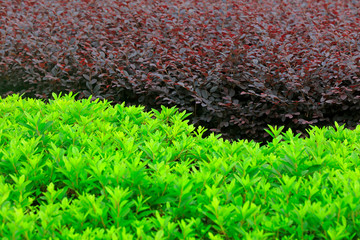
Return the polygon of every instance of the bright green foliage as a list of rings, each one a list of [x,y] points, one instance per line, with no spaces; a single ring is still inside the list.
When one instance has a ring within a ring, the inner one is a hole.
[[[358,167],[360,163],[360,127],[352,131],[340,127],[309,130],[309,139],[301,139],[290,130],[281,134],[282,127],[267,130],[275,139],[262,148],[258,143],[245,141],[230,143],[214,135],[203,139],[204,128],[196,129],[185,121],[186,113],[180,113],[174,108],[146,113],[143,107],[127,107],[123,104],[113,107],[108,103],[88,100],[74,101],[72,94],[61,98],[55,95],[49,104],[33,99],[23,100],[17,94],[0,101],[0,237],[6,239],[328,239],[359,239],[360,219],[360,172]]]

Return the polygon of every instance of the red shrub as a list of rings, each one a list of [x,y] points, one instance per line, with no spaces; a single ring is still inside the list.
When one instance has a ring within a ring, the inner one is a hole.
[[[171,106],[176,105],[182,110],[193,112],[192,123],[198,123],[234,138],[240,137],[262,139],[263,129],[268,124],[286,125],[296,129],[302,129],[309,124],[328,125],[335,120],[354,126],[359,120],[359,93],[360,30],[359,1],[326,1],[241,1],[237,0],[225,1],[164,1],[137,0],[117,1],[60,1],[18,1],[6,0],[0,2],[0,79],[8,85],[19,86],[19,82],[28,84],[27,91],[37,97],[48,99],[52,92],[80,91],[79,98],[87,97],[91,94],[97,97],[140,104],[160,109],[159,105]]]

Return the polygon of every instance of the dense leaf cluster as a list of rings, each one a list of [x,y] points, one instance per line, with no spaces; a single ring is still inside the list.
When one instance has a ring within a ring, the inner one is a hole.
[[[124,101],[130,104],[142,104],[149,108],[160,109],[160,105],[174,106],[192,113],[191,123],[202,125],[226,136],[236,138],[264,139],[261,133],[267,124],[285,125],[301,132],[310,124],[324,126],[336,121],[355,127],[360,117],[359,105],[360,47],[358,1],[245,1],[241,0],[209,1],[150,1],[146,0],[106,1],[15,1],[5,0],[0,2],[0,72],[1,94],[16,89],[35,97],[49,99],[52,92],[80,92],[79,98],[92,96],[96,98],[112,100],[114,104]]]
[[[143,107],[125,107],[124,103],[112,106],[106,101],[91,101],[91,97],[76,102],[71,94],[62,97],[54,95],[49,104],[33,99],[23,100],[17,94],[0,101],[0,239],[144,239],[194,240],[271,239],[360,239],[360,170],[360,126],[351,131],[335,123],[335,127],[308,129],[309,138],[301,139],[290,130],[283,132],[283,127],[270,126],[266,131],[274,138],[265,146],[244,139],[230,143],[213,134],[203,139],[204,128],[188,125],[187,112],[178,113],[177,109],[163,107],[161,112],[155,110],[145,113]]]

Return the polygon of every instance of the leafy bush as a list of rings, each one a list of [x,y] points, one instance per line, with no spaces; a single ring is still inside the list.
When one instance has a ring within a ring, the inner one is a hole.
[[[49,104],[34,99],[24,100],[15,94],[4,100],[0,99],[0,238],[5,239],[208,239],[359,239],[360,186],[359,155],[360,126],[351,131],[335,123],[336,128],[314,128],[308,131],[310,137],[302,140],[290,130],[282,132],[283,128],[271,127],[266,130],[273,138],[266,146],[260,147],[258,143],[243,140],[230,143],[212,135],[206,138],[201,137],[205,128],[196,128],[184,121],[188,114],[177,112],[176,108],[162,108],[161,112],[156,110],[146,113],[143,107],[125,107],[125,103],[112,106],[105,101],[91,102],[91,97],[76,102],[72,95],[62,97],[54,95]]]
[[[268,134],[262,135],[267,124],[282,124],[304,133],[308,124],[329,125],[335,121],[346,122],[348,127],[354,127],[360,120],[359,89],[359,62],[360,58],[358,1],[237,1],[164,1],[129,0],[123,1],[108,0],[104,1],[7,1],[2,1],[0,12],[0,81],[15,86],[19,80],[32,86],[22,91],[30,96],[49,99],[52,92],[79,92],[78,99],[92,95],[96,98],[112,100],[114,104],[124,101],[130,104],[142,104],[149,108],[160,109],[161,105],[174,106],[192,113],[191,123],[202,125],[231,138],[270,139]]]

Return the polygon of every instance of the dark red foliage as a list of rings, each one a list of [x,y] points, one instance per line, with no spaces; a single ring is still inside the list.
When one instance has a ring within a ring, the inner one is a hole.
[[[87,97],[91,94],[97,98],[111,99],[114,103],[125,101],[130,104],[140,104],[159,109],[160,105],[175,106],[193,113],[190,122],[202,125],[229,138],[268,139],[263,129],[268,125],[285,125],[302,132],[310,124],[321,126],[330,125],[335,121],[346,123],[351,127],[359,123],[360,115],[359,95],[360,89],[360,26],[359,1],[334,0],[330,1],[238,0],[186,0],[169,1],[135,0],[117,1],[113,0],[93,1],[38,0],[28,1],[0,0],[0,81],[3,85],[0,94],[12,89],[21,90],[35,97],[47,99],[51,97],[51,92],[79,92],[78,98]]]

